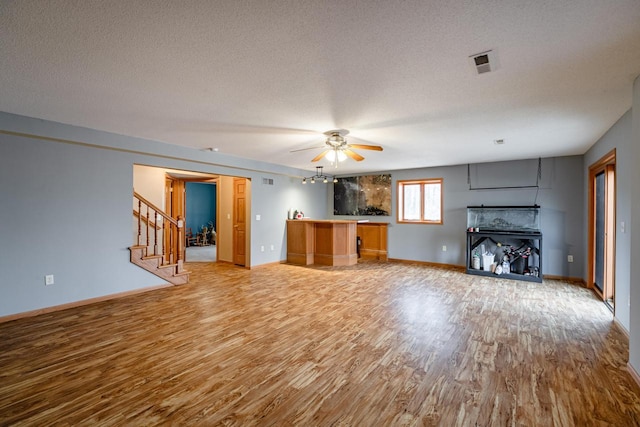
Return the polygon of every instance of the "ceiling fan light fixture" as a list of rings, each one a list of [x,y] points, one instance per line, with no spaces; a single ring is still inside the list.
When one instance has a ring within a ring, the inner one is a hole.
[[[333,150],[328,152],[325,156],[326,159],[332,164],[336,162],[341,162],[347,159],[347,158],[346,154],[341,150],[336,148]]]
[[[345,135],[349,135],[349,131],[345,129],[338,129],[325,132],[324,133],[327,137],[325,141],[324,151],[321,152],[311,160],[312,163],[317,162],[324,158],[334,167],[338,168],[339,162],[343,162],[349,158],[359,162],[365,158],[353,150],[354,149],[361,150],[359,149],[378,151],[384,151],[381,146],[365,144],[348,144]],[[292,150],[296,152],[301,150]]]
[[[341,145],[346,142],[345,138],[338,133],[332,133],[327,139],[328,142],[334,146]]]
[[[325,156],[326,159],[332,164],[334,163],[336,159],[336,154],[334,149],[333,151],[329,151]]]

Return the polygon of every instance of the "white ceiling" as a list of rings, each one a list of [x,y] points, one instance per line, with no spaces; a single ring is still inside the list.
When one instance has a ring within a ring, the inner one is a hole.
[[[640,0],[415,1],[295,0],[252,1],[0,0],[0,110],[7,112],[197,148],[216,147],[220,152],[314,171],[312,159],[321,149],[293,153],[289,151],[322,144],[322,132],[339,127],[351,130],[352,142],[383,145],[384,152],[356,150],[367,158],[359,164],[350,159],[340,165],[339,172],[363,172],[584,153],[631,105],[632,82],[640,73]],[[490,49],[496,52],[500,67],[494,72],[477,76],[468,56]],[[494,139],[505,139],[506,145],[494,145]]]

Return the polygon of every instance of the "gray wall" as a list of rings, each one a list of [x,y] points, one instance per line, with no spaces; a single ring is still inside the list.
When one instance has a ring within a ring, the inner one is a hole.
[[[0,112],[0,130],[44,136],[49,139],[0,134],[0,240],[0,316],[8,315],[162,284],[162,280],[130,263],[128,248],[131,244],[133,163],[170,168],[247,177],[252,179],[251,266],[286,259],[285,233],[287,209],[292,206],[304,210],[307,215],[321,217],[326,210],[326,186],[301,186],[299,178],[307,172],[211,153],[150,141],[8,114]],[[55,285],[44,286],[44,277],[47,273],[55,275]],[[262,185],[262,177],[274,179],[274,186]],[[68,142],[51,141],[54,137]],[[255,219],[256,213],[261,215],[260,222]],[[259,251],[263,244],[266,252]]]
[[[274,175],[274,185],[266,185],[262,183],[261,177],[267,175],[261,175],[252,182],[252,232],[251,236],[252,248],[252,265],[255,265],[286,260],[286,221],[289,208],[304,212],[305,216],[317,219],[325,219],[327,186],[323,183],[311,185],[301,185],[301,178]],[[261,220],[256,222],[256,215],[260,215]],[[261,246],[265,247],[265,252],[261,252]],[[269,248],[274,244],[274,252]],[[313,173],[306,171],[308,176]]]
[[[633,88],[632,125],[630,161],[632,170],[631,175],[631,183],[636,184],[631,186],[630,196],[631,204],[631,222],[629,230],[631,234],[631,247],[630,254],[631,264],[630,281],[630,347],[629,364],[640,374],[640,249],[640,166],[640,121],[640,75],[635,80]]]
[[[585,182],[584,195],[584,213],[588,210],[588,186],[589,167],[613,149],[616,148],[616,231],[615,242],[616,246],[615,273],[615,316],[626,329],[630,328],[630,259],[631,236],[630,231],[631,211],[632,171],[635,167],[632,157],[632,141],[631,136],[632,126],[632,113],[629,109],[584,156],[584,169],[583,173]],[[584,244],[585,252],[585,261],[584,278],[588,277],[588,263],[586,251],[588,247],[587,223],[585,222]],[[625,223],[624,232],[621,226],[621,222]]]
[[[536,198],[536,189],[486,190],[469,190],[467,165],[379,172],[392,174],[392,217],[367,217],[371,221],[390,222],[388,249],[390,258],[459,265],[465,265],[466,237],[466,207],[472,205],[533,205],[536,200],[541,207],[541,226],[543,234],[543,274],[567,277],[583,278],[585,252],[583,242],[583,165],[582,156],[542,159],[542,177]],[[396,181],[401,180],[443,177],[444,201],[444,225],[410,224],[398,224],[396,220]],[[536,184],[538,159],[470,165],[473,188],[484,187]],[[574,256],[574,263],[568,263],[566,257],[570,254]],[[331,212],[332,194],[330,190],[328,202]],[[442,251],[442,245],[447,245],[447,252]],[[333,218],[355,218],[343,216]]]

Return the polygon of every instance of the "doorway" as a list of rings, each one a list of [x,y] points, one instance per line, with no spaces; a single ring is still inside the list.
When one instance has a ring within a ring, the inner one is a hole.
[[[214,179],[203,182],[197,181],[186,182],[185,189],[185,199],[186,209],[185,213],[186,247],[186,252],[185,259],[189,262],[217,262],[217,231],[218,227],[217,210],[217,180]]]
[[[616,219],[615,215],[616,187],[616,153],[614,149],[589,167],[589,269],[588,286],[594,290],[603,300],[610,309],[615,312],[615,229]]]
[[[134,164],[133,171],[134,190],[174,217],[188,215],[187,211],[185,190],[188,183],[201,183],[216,184],[215,230],[216,262],[234,264],[241,266],[250,266],[250,246],[251,179],[232,176],[165,168]],[[185,241],[184,249],[188,244],[197,242],[197,236],[192,236],[192,242],[188,242],[188,228],[186,224],[182,234]],[[135,220],[132,231],[134,242],[137,235],[135,229]],[[195,226],[191,226],[192,234],[198,233]],[[213,241],[213,233],[208,233],[209,242]],[[205,222],[201,221],[197,224],[198,230]],[[164,239],[164,233],[159,231],[160,239]],[[185,262],[189,262],[193,260],[187,255]],[[234,234],[234,228],[239,229]]]

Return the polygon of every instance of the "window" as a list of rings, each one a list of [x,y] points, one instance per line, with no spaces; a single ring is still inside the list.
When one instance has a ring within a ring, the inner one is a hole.
[[[428,179],[407,181],[398,181],[398,222],[407,223],[417,223],[442,224],[442,190],[443,178]]]

